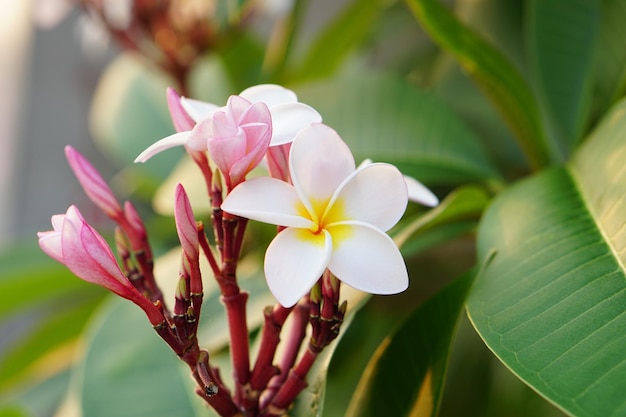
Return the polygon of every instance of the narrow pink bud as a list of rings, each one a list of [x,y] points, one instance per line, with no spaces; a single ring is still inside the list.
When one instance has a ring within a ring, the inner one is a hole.
[[[174,89],[168,87],[166,93],[167,97],[167,101],[170,114],[172,121],[177,132],[191,131],[196,123],[193,120],[184,109],[181,104],[181,98]]]
[[[108,244],[84,219],[75,206],[70,206],[65,215],[56,215],[52,217],[53,230],[38,233],[40,247],[48,255],[67,266],[69,270],[83,280],[103,287],[122,297],[131,301],[144,310],[153,326],[161,323],[164,319],[163,315],[159,309],[139,292],[130,282],[121,270]]]
[[[199,258],[199,246],[198,233],[196,223],[189,199],[182,185],[178,184],[175,191],[175,219],[178,235],[183,249],[188,259],[193,260]]]
[[[131,243],[133,250],[140,250],[144,249],[145,241],[147,238],[147,232],[143,220],[134,206],[129,200],[124,203],[124,222],[120,222],[122,227],[127,234]]]
[[[81,154],[71,146],[65,146],[65,154],[70,166],[89,199],[97,205],[105,214],[114,219],[118,219],[122,214],[122,210],[115,196],[110,188],[100,174],[90,162]]]
[[[184,268],[188,270],[189,278],[189,289],[193,295],[202,293],[203,286],[199,262],[199,246],[198,229],[189,199],[182,185],[178,184],[175,191],[175,220],[178,234],[184,254],[183,263]],[[185,260],[189,263],[185,266]]]

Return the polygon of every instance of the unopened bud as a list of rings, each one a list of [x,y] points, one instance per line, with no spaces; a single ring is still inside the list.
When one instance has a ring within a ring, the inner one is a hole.
[[[312,288],[310,292],[310,297],[311,303],[318,304],[320,304],[322,299],[322,290],[320,285],[318,281]]]
[[[91,201],[107,215],[114,220],[120,219],[123,215],[122,209],[112,191],[104,179],[92,164],[81,154],[71,146],[66,146],[65,153],[70,166],[83,189]]]

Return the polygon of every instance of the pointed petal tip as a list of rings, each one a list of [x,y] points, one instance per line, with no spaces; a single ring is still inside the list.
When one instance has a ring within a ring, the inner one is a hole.
[[[412,177],[404,176],[405,181],[407,185],[408,195],[409,200],[424,205],[428,207],[435,207],[439,205],[439,200],[437,196],[425,186],[421,183]]]

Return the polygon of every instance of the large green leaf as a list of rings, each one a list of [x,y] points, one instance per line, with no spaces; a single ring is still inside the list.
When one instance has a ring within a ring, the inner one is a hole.
[[[184,417],[196,416],[191,399],[192,392],[188,393],[184,375],[180,368],[175,355],[157,336],[140,309],[125,300],[115,298],[102,310],[94,323],[88,342],[84,361],[75,377],[80,383],[77,392],[83,417],[115,416],[121,417],[164,416],[174,415]]]
[[[470,271],[416,309],[393,334],[384,339],[363,372],[362,376],[346,415],[352,417],[360,417],[390,415],[397,416],[436,416],[442,391],[449,348],[456,324],[476,271]]]
[[[25,309],[34,309],[43,305],[49,305],[65,297],[72,298],[82,297],[86,294],[104,293],[78,279],[63,265],[51,259],[39,250],[33,238],[33,243],[19,247],[8,248],[0,254],[0,320]]]
[[[498,197],[485,215],[479,231],[479,257],[495,249],[497,254],[491,266],[478,277],[467,307],[474,325],[486,343],[503,362],[524,381],[560,408],[575,416],[621,416],[626,414],[626,398],[621,387],[626,376],[626,296],[626,173],[625,164],[626,103],[621,103],[606,119],[568,166],[551,169],[516,185]]]
[[[394,240],[399,247],[401,247],[405,256],[409,253],[415,253],[412,247],[416,246],[423,250],[424,246],[419,239],[428,231],[442,226],[461,223],[463,225],[477,223],[490,198],[488,194],[484,189],[477,186],[468,185],[459,188],[450,193],[438,206],[412,220],[407,224],[402,223],[397,232],[393,234]],[[466,229],[462,226],[460,230]],[[450,232],[457,230],[453,228]]]
[[[531,166],[537,168],[561,159],[557,148],[545,135],[540,118],[537,104],[530,88],[520,74],[506,58],[473,31],[459,21],[446,7],[436,0],[407,0],[408,4],[423,27],[443,48],[454,56],[469,75],[473,78],[495,105],[514,133]]]
[[[624,95],[626,91],[626,48],[624,48],[624,40],[626,36],[626,27],[623,23],[626,19],[626,3],[619,0],[603,0],[601,10],[601,21],[597,44],[601,46],[596,50],[594,67],[595,73],[595,88],[593,92],[593,110],[595,119],[601,117],[611,105]]]
[[[527,29],[530,64],[535,80],[548,115],[554,126],[554,131],[567,153],[580,138],[587,121],[592,83],[592,65],[596,51],[600,19],[601,0],[579,0],[569,1],[566,8],[560,0],[534,0],[529,2],[527,9],[528,13]]]
[[[335,129],[349,145],[357,161],[368,158],[395,164],[404,174],[412,176],[428,184],[454,184],[498,178],[498,174],[487,156],[478,139],[462,122],[458,117],[432,96],[399,79],[386,75],[349,74],[333,80],[311,84],[297,89],[300,99],[318,109],[324,118],[324,122]]]
[[[68,368],[74,356],[74,349],[68,349],[47,360],[39,361],[56,349],[63,348],[69,343],[74,342],[82,332],[87,321],[90,317],[92,312],[97,306],[97,302],[101,297],[96,298],[90,297],[81,297],[81,303],[65,301],[65,307],[46,312],[24,337],[13,341],[7,348],[0,358],[0,389],[15,382],[14,380],[27,375],[39,380],[51,370],[56,370],[60,368]]]
[[[300,60],[293,79],[297,80],[327,77],[337,70],[354,47],[358,45],[372,30],[374,24],[381,14],[393,2],[389,0],[353,0],[347,7],[335,16],[333,20],[319,33],[304,57]]]

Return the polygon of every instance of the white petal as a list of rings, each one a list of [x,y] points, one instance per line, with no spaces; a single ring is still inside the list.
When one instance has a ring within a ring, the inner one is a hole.
[[[371,224],[384,231],[388,230],[398,222],[404,213],[408,202],[407,189],[403,176],[395,166],[383,163],[375,163],[362,166],[341,185],[328,208],[336,209],[328,213],[325,222],[330,222],[348,220],[355,220]]]
[[[308,230],[288,228],[278,234],[271,243],[266,252],[264,268],[267,281],[269,288],[281,305],[288,307],[292,306],[309,291],[320,277],[328,264],[331,254],[332,245],[330,237],[326,232],[314,234]]]
[[[394,294],[404,291],[408,286],[408,275],[404,261],[399,250],[391,238],[379,230],[367,224],[359,222],[347,222],[327,227],[333,239],[333,254],[327,268],[340,280],[356,289],[374,294]]]
[[[270,146],[274,146],[292,142],[297,133],[303,128],[312,123],[318,123],[322,121],[321,115],[314,108],[302,103],[286,103],[273,106],[270,109],[272,120],[273,132]]]
[[[265,103],[269,107],[281,104],[290,103],[297,103],[297,97],[294,92],[281,86],[272,84],[262,84],[260,85],[252,86],[242,91],[239,95],[252,103],[261,102]]]
[[[310,220],[302,216],[302,205],[293,186],[280,180],[266,177],[258,177],[243,182],[234,188],[227,196],[221,206],[222,210],[235,215],[271,224],[291,227],[308,228],[315,228],[315,224]]]
[[[214,104],[192,99],[181,97],[180,101],[183,108],[192,119],[197,123],[202,120],[206,118],[219,108],[221,107]]]
[[[354,172],[355,168],[354,159],[348,147],[334,130],[323,124],[315,123],[306,127],[299,132],[294,140],[290,154],[289,166],[292,180],[301,199],[310,211],[315,212],[321,217],[320,209],[315,209],[310,204],[320,203],[325,205],[330,199],[344,179]]]
[[[434,207],[438,205],[439,201],[437,197],[425,186],[414,178],[408,176],[404,176],[405,181],[407,185],[408,191],[408,196],[409,200],[422,204],[429,207]]]
[[[136,158],[134,162],[145,162],[153,156],[167,149],[177,146],[185,145],[191,134],[191,132],[188,131],[184,132],[179,132],[158,141],[149,147],[145,150]]]

